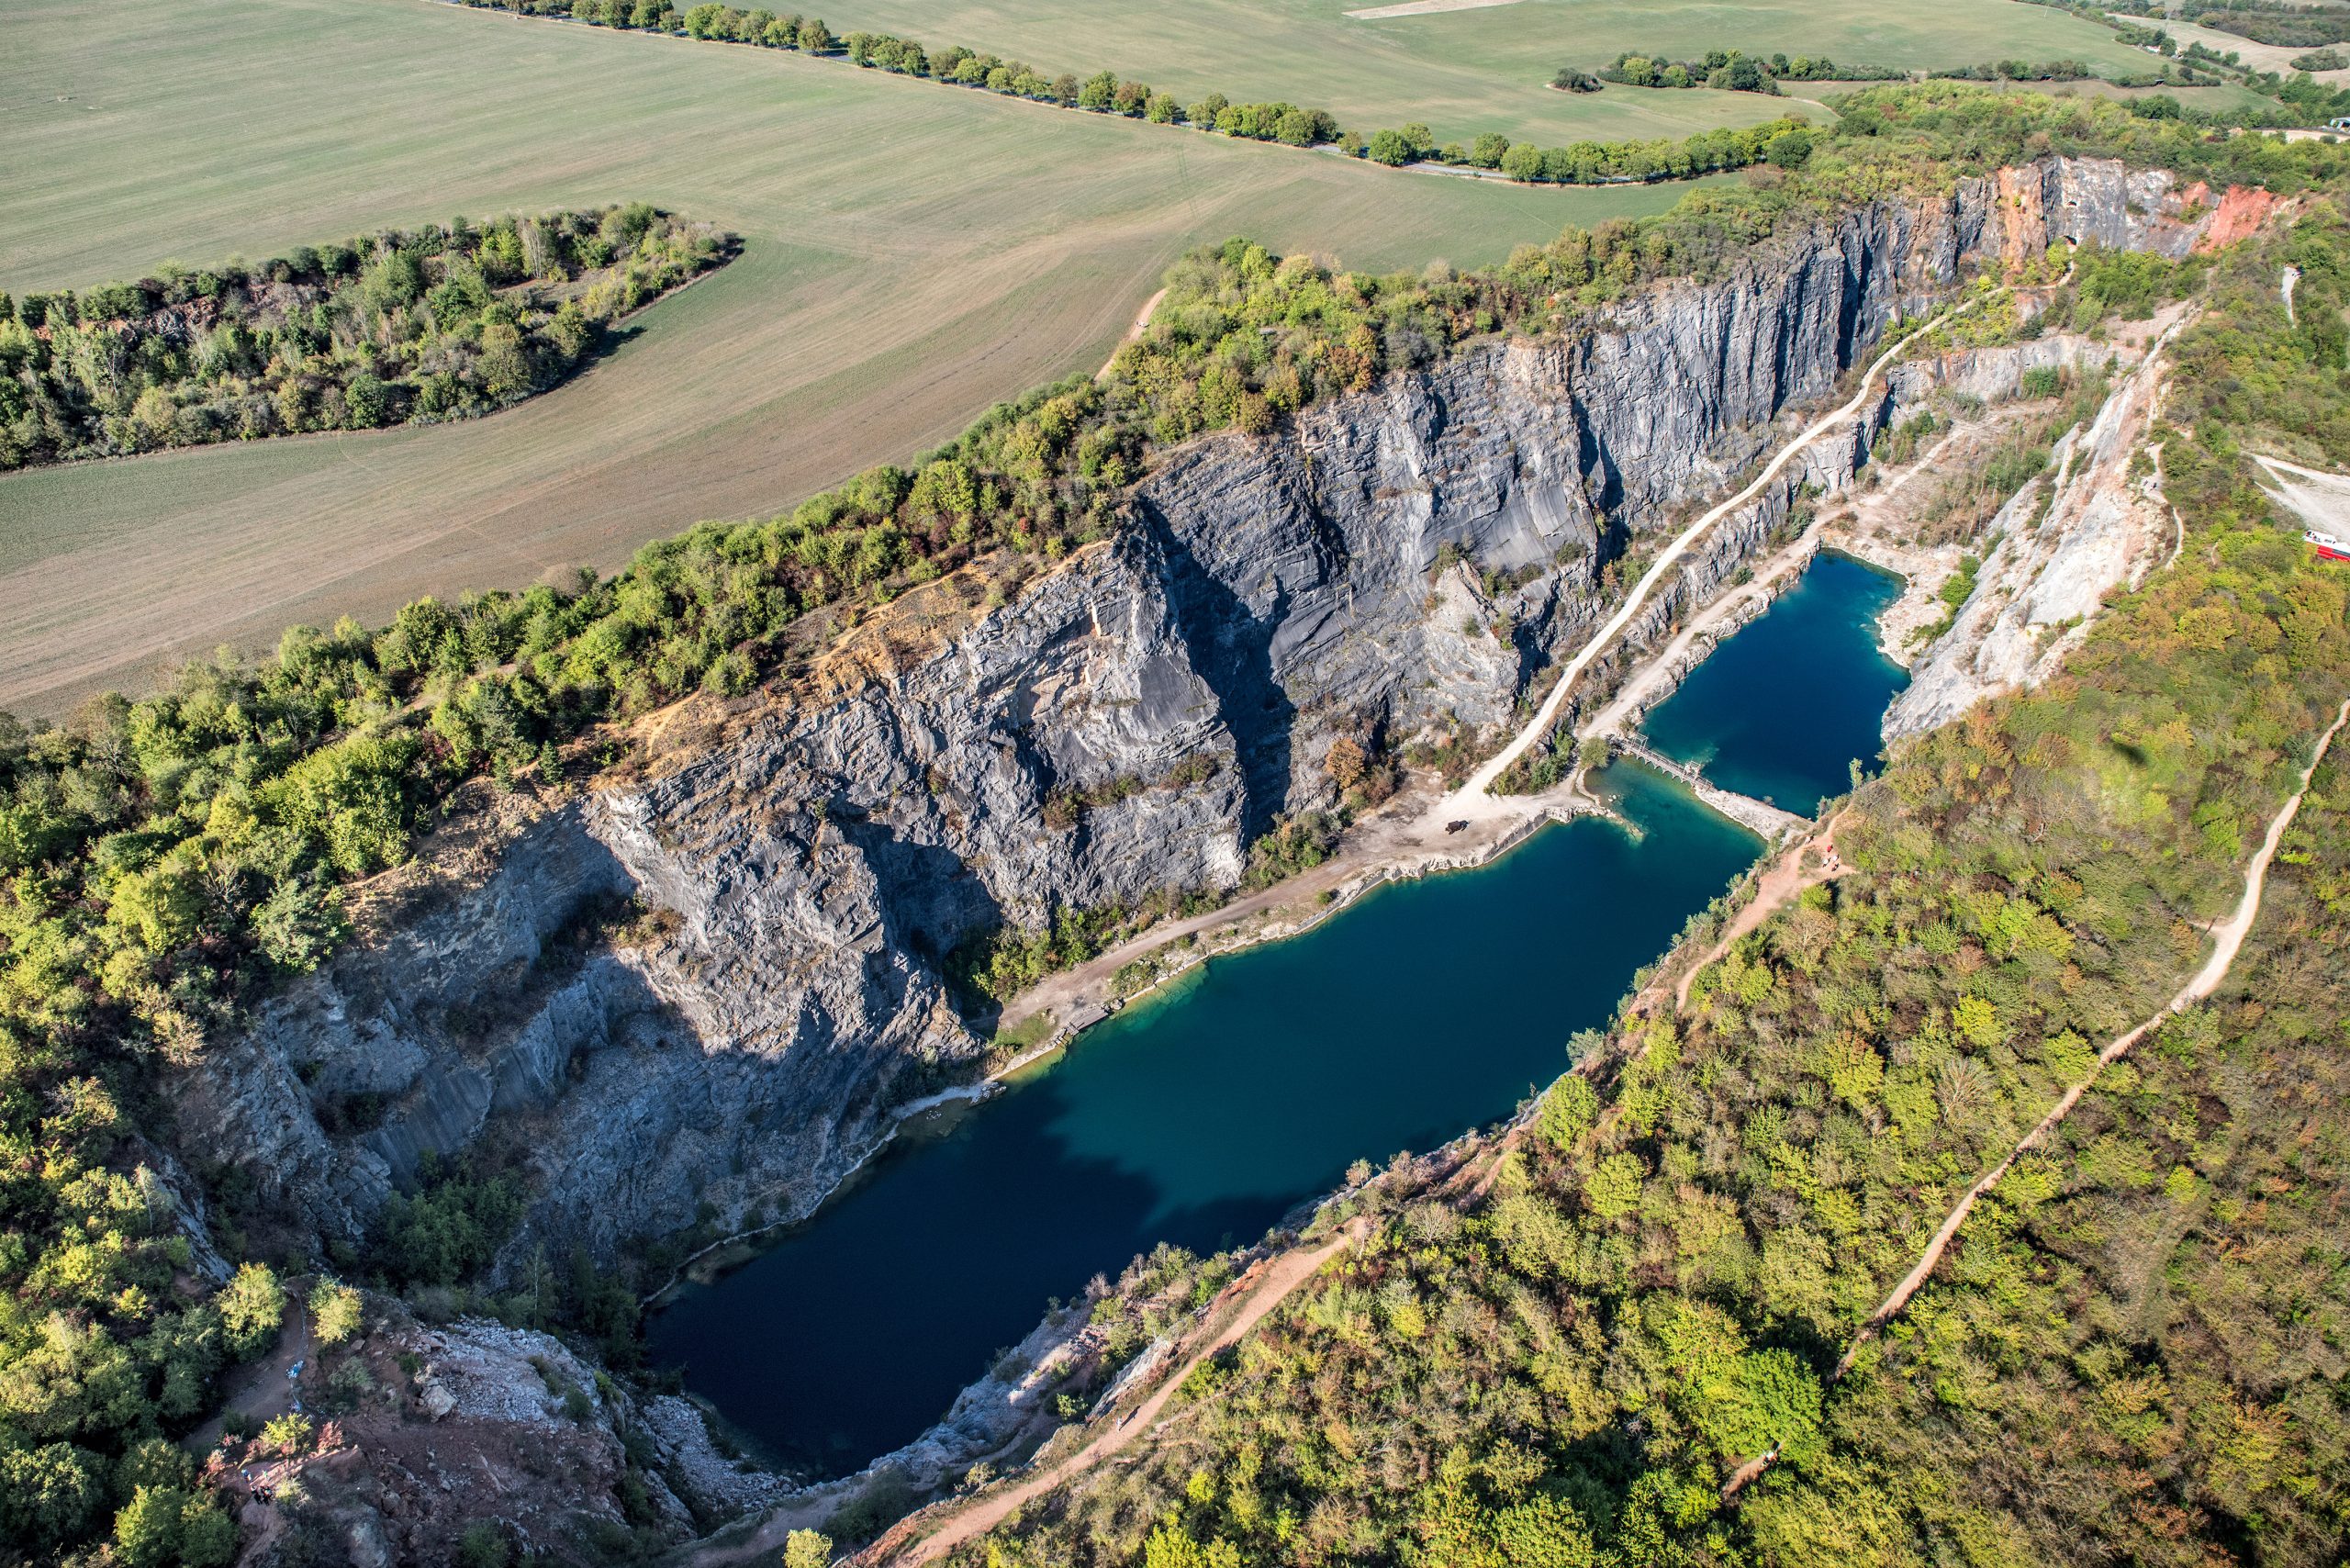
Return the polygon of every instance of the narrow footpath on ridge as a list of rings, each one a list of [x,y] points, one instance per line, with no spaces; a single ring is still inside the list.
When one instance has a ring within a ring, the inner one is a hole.
[[[1788,845],[1761,873],[1754,896],[1740,909],[1710,948],[1678,980],[1675,991],[1675,1010],[1685,1009],[1696,978],[1707,969],[1728,954],[1736,943],[1812,887],[1848,874],[1852,868],[1841,860],[1834,843],[1838,817],[1803,843]]]
[[[2042,1144],[2067,1117],[2103,1070],[2171,1017],[2210,996],[2226,977],[2257,916],[2266,872],[2334,738],[2350,718],[2350,701],[2344,701],[2331,725],[2322,734],[2295,790],[2272,818],[2262,844],[2249,863],[2242,893],[2234,912],[2211,928],[2215,945],[2203,965],[2156,1014],[2104,1046],[2089,1076],[2068,1089],[2035,1126],[1958,1200],[1913,1266],[1864,1322],[1827,1382],[1831,1388],[1850,1372],[1860,1351],[1879,1335],[1930,1276],[1981,1196],[1998,1184],[2021,1156]],[[1778,1455],[1775,1447],[1741,1466],[1724,1485],[1721,1495],[1726,1502],[1769,1469]]]

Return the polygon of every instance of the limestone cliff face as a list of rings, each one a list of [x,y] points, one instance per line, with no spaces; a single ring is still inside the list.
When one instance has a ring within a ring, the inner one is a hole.
[[[1770,446],[1780,413],[1824,396],[1896,316],[1954,283],[1961,264],[2062,233],[2146,238],[2170,199],[2141,177],[2055,162],[2018,185],[1869,207],[1754,253],[1723,282],[1653,290],[1559,338],[1486,343],[1307,413],[1275,437],[1214,436],[1166,456],[1135,492],[1131,523],[991,610],[942,597],[944,634],[811,696],[764,699],[663,775],[565,805],[513,837],[491,868],[278,997],[183,1085],[179,1145],[196,1159],[241,1161],[329,1236],[353,1238],[425,1156],[500,1137],[527,1162],[537,1197],[509,1261],[538,1242],[602,1250],[715,1215],[803,1213],[878,1141],[894,1104],[968,1072],[980,1048],[949,1001],[942,956],[994,923],[1236,882],[1249,843],[1281,815],[1328,801],[1323,761],[1337,734],[1404,739],[1438,724],[1507,721],[1535,676],[1604,620],[1603,568]],[[1721,529],[1632,631],[1636,643],[1728,578],[1785,514],[1799,482],[1841,483],[1865,454],[1865,429]],[[599,913],[627,898],[663,913],[641,941],[606,940]]]
[[[2112,250],[2147,251],[2176,258],[2192,251],[2209,228],[2210,188],[2199,184],[2182,189],[2164,170],[2132,171],[2112,161],[2053,158],[2001,171],[1988,180],[1967,182],[1957,196],[1962,244],[2010,268],[2020,266],[2059,240]]]
[[[2166,362],[2157,353],[2132,350],[2113,355],[2120,373],[2094,420],[2062,435],[2052,447],[2049,471],[2026,484],[1986,526],[1986,550],[1972,593],[1912,671],[1912,681],[1889,707],[1881,727],[1888,744],[1947,723],[1986,697],[2037,684],[2058,669],[2116,587],[2139,585],[2175,542],[2174,522],[2152,472],[2133,479],[2129,471],[2157,408]],[[2184,308],[2176,306],[2165,316],[2175,324]]]

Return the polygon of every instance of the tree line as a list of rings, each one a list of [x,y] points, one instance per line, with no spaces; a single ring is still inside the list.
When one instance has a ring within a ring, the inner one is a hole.
[[[934,50],[894,35],[859,31],[837,36],[822,19],[704,3],[680,12],[673,4],[653,0],[463,0],[468,6],[580,20],[593,25],[651,31],[846,59],[852,64],[1080,110],[1194,128],[1231,136],[1310,147],[1337,140],[1340,129],[1327,110],[1278,102],[1237,103],[1216,92],[1188,105],[1139,81],[1122,81],[1112,72],[1052,74],[1019,61],[954,45]]]
[[[1827,57],[1788,56],[1783,52],[1764,56],[1733,49],[1715,48],[1697,59],[1674,60],[1661,51],[1624,52],[1595,73],[1599,80],[1628,85],[1673,89],[1699,87],[1776,95],[1778,81],[1886,81],[1905,79],[1908,73],[1901,68],[1862,65],[1841,65]]]
[[[0,468],[308,431],[435,422],[493,411],[554,385],[597,352],[613,321],[735,253],[734,237],[635,204],[385,232],[295,252],[255,266],[235,262],[81,290],[0,297]]]
[[[1685,138],[1610,142],[1583,141],[1562,148],[1542,148],[1531,142],[1514,142],[1496,133],[1481,134],[1472,143],[1437,146],[1427,126],[1416,123],[1375,133],[1362,147],[1362,154],[1379,164],[1399,166],[1424,162],[1494,171],[1514,181],[1528,184],[1605,185],[1678,180],[1768,163],[1785,169],[1800,168],[1810,157],[1816,134],[1805,120],[1789,116],[1762,125],[1702,131]]]
[[[1220,430],[1249,436],[1494,333],[1556,331],[1658,280],[1722,277],[1773,240],[1890,191],[1946,189],[1949,179],[2050,149],[2288,192],[2342,176],[2344,149],[2212,133],[2117,106],[1940,84],[1857,94],[1801,169],[1694,191],[1667,214],[1567,231],[1491,269],[1371,275],[1237,240],[1183,259],[1147,329],[1099,379],[1077,376],[998,406],[938,450],[870,470],[771,518],[709,524],[647,546],[612,576],[408,605],[384,627],[291,628],[267,659],[197,659],[154,692],[95,699],[60,725],[0,722],[0,1529],[50,1558],[101,1538],[142,1486],[167,1492],[181,1482],[145,1466],[202,1417],[216,1378],[266,1318],[257,1281],[227,1300],[191,1275],[190,1208],[150,1137],[169,1136],[169,1085],[289,978],[314,969],[351,938],[347,887],[402,861],[462,790],[554,787],[596,767],[601,726],[701,690],[722,698],[800,674],[825,631],[911,587],[987,558],[1002,590],[1122,522],[1128,488],[1167,447]],[[509,1204],[489,1175],[399,1206],[373,1257],[388,1278],[440,1278],[464,1270]],[[231,1266],[297,1267],[279,1227],[232,1221],[249,1211],[226,1168],[207,1171],[215,1240]],[[2335,432],[2322,375],[2276,382],[2286,362],[2257,357],[2209,386]],[[1305,827],[1264,849],[1265,863],[1300,864],[1315,835]],[[1773,1361],[1753,1363],[1758,1398],[1781,1385]],[[2266,577],[2245,585],[2246,605],[2268,604]],[[2305,260],[2312,301],[2333,286]]]
[[[2018,58],[1944,68],[1930,73],[1935,78],[1985,82],[2054,82],[2105,81],[2115,86],[2132,87],[2210,84],[2188,69],[2172,64],[2147,71],[2101,73],[2088,63],[2076,59],[2059,59],[2036,62]]]

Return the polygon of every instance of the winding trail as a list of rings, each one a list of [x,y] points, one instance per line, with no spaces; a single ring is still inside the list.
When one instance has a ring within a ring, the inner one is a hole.
[[[1137,312],[1125,334],[1113,350],[1096,375],[1096,381],[1106,378],[1113,368],[1117,355],[1125,347],[1139,340],[1148,325],[1152,316],[1168,293],[1168,289],[1162,286],[1147,299]]]
[[[256,1430],[266,1421],[291,1409],[299,1393],[292,1369],[308,1360],[310,1353],[307,1305],[308,1276],[294,1276],[285,1281],[285,1298],[278,1335],[273,1348],[263,1359],[238,1370],[230,1383],[230,1391],[215,1414],[181,1441],[183,1449],[200,1459],[219,1446],[225,1435],[227,1417],[233,1414],[247,1418]]]
[[[1971,300],[1942,313],[1890,345],[1869,365],[1851,400],[1816,420],[1784,445],[1751,482],[1701,515],[1667,544],[1635,585],[1621,606],[1559,674],[1545,702],[1512,742],[1477,770],[1462,787],[1437,808],[1456,819],[1490,811],[1495,799],[1489,791],[1496,780],[1553,730],[1558,715],[1579,678],[1630,622],[1664,576],[1721,520],[1751,503],[1797,457],[1826,434],[1857,416],[1869,400],[1883,372],[1914,341],[1975,307]]]
[[[1368,1227],[1360,1217],[1319,1247],[1293,1249],[1274,1258],[1234,1318],[1163,1378],[1156,1391],[1074,1455],[1016,1485],[980,1498],[952,1515],[928,1534],[909,1541],[893,1541],[894,1530],[857,1555],[859,1562],[914,1564],[927,1562],[994,1528],[1027,1503],[1102,1463],[1149,1431],[1165,1404],[1200,1365],[1237,1341],[1262,1318],[1318,1273],[1323,1265],[1346,1248],[1359,1243]]]
[[[2267,871],[2320,765],[2350,715],[2350,700],[2345,700],[2317,745],[2295,790],[2271,820],[2263,843],[2247,868],[2244,889],[2234,912],[2213,927],[2214,947],[2203,965],[2155,1014],[2103,1047],[2089,1076],[2072,1087],[1953,1207],[1915,1263],[1860,1328],[1827,1382],[1831,1388],[1849,1372],[1861,1350],[1876,1338],[1929,1279],[1981,1196],[1996,1185],[2021,1156],[2042,1144],[2068,1116],[2102,1071],[2169,1018],[2211,995],[2225,978],[2257,916]],[[1776,1458],[1775,1447],[1735,1472],[1720,1494],[1725,1502],[1768,1470]]]
[[[1675,990],[1675,1011],[1686,1009],[1690,991],[1698,975],[1730,951],[1737,942],[1812,887],[1848,874],[1852,868],[1841,860],[1833,840],[1840,816],[1812,837],[1798,845],[1790,845],[1760,877],[1754,897],[1742,906],[1717,942],[1681,979]]]

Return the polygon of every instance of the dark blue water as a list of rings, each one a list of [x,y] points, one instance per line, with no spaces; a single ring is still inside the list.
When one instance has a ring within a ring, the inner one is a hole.
[[[900,1146],[808,1225],[711,1287],[692,1287],[651,1324],[651,1350],[778,1458],[834,1470],[852,1468],[919,1435],[1000,1350],[1026,1335],[1050,1295],[1067,1297],[1163,1240],[1201,1251],[1254,1240],[1290,1206],[1335,1184],[1352,1160],[1431,1148],[1498,1115],[1566,1069],[1569,1036],[1605,1019],[1637,967],[1658,957],[1683,923],[1751,862],[1757,842],[1653,776],[1627,768],[1617,782],[1639,837],[1595,818],[1550,828],[1488,868],[1381,889],[1303,937],[1222,958],[1083,1036],[1058,1064],[958,1119],[943,1136]]]
[[[1876,618],[1901,592],[1900,581],[1844,555],[1823,552],[1767,613],[1724,642],[1641,725],[1655,749],[1700,768],[1715,785],[1809,816],[1822,798],[1849,790],[1853,761],[1873,773],[1881,750],[1880,722],[1890,700],[1908,683],[1905,670],[1884,656],[1876,645]]]
[[[1566,1069],[1568,1038],[1605,1019],[1638,967],[1660,955],[1687,919],[1751,862],[1757,842],[1655,775],[1629,767],[1609,779],[1638,834],[1595,819],[1550,828],[1488,868],[1380,890],[1304,936],[1218,960],[1082,1036],[1064,1058],[987,1103],[908,1134],[811,1221],[715,1283],[689,1287],[650,1324],[651,1350],[778,1460],[837,1473],[917,1437],[991,1359],[1034,1327],[1046,1305],[1165,1240],[1200,1252],[1254,1240],[1290,1206],[1334,1185],[1352,1160],[1429,1148],[1500,1114]],[[1661,749],[1697,756],[1721,784],[1800,810],[1846,784],[1848,759],[1876,755],[1876,721],[1899,678],[1874,651],[1874,618],[1889,593],[1885,578],[1841,557],[1823,555],[1766,616],[1729,640],[1651,720]]]

